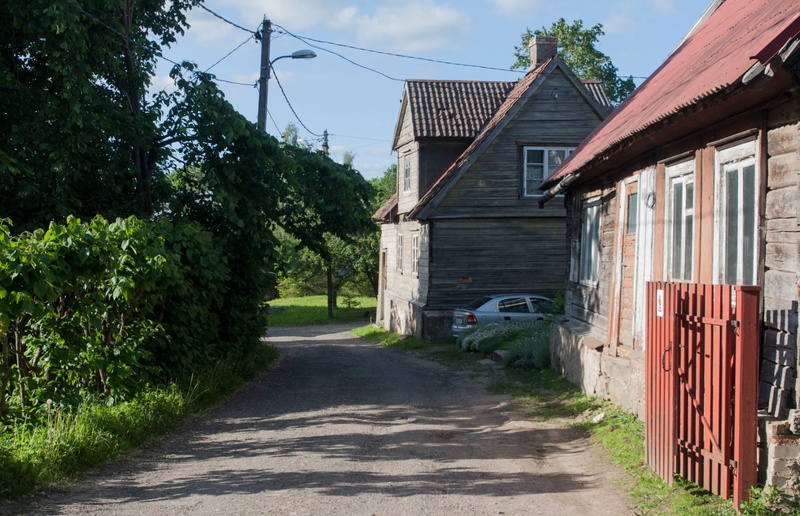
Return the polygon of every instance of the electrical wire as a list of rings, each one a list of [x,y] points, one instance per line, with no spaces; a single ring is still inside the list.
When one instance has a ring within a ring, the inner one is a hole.
[[[221,82],[229,84],[250,87],[257,88],[258,86],[258,82],[256,81],[253,83],[246,83],[228,80],[215,77],[215,80]]]
[[[390,80],[398,82],[404,82],[404,79],[396,78],[373,68],[363,65],[352,60],[337,52],[309,43],[311,41],[295,35],[279,25],[274,25],[286,34],[290,35],[302,42],[311,47],[334,55],[356,66],[380,75]]]
[[[272,69],[275,80],[278,85],[280,90],[290,109],[299,123],[307,132],[316,137],[320,137],[322,136],[312,131],[302,122],[288,98],[277,76],[274,72],[274,69]]]
[[[356,139],[369,141],[376,142],[387,143],[391,143],[391,140],[383,139],[370,138],[357,136],[346,135],[335,133],[329,133],[329,136],[334,137],[334,136],[344,138]]]
[[[207,68],[205,71],[206,72],[213,68],[229,57],[252,39],[256,38],[253,34],[231,51],[216,62]]]
[[[234,27],[251,34],[254,36],[258,37],[258,32],[243,27],[229,20],[213,11],[202,4],[197,4],[197,6],[219,19],[225,22]]]
[[[360,51],[399,58],[429,62],[446,65],[476,68],[490,70],[517,73],[525,73],[525,71],[479,65],[454,62],[421,57],[376,50],[323,40],[297,35],[292,33],[276,23],[275,26],[279,28],[287,34],[307,44],[311,41],[322,44],[327,44]]]

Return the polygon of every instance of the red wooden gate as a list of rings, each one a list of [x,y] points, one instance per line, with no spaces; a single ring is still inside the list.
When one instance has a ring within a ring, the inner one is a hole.
[[[756,451],[759,354],[759,303],[760,287],[677,283],[648,282],[646,317],[646,418],[645,422],[646,458],[652,469],[671,485],[675,473],[722,497],[732,499],[735,507],[746,500],[749,488],[756,484],[757,465]]]

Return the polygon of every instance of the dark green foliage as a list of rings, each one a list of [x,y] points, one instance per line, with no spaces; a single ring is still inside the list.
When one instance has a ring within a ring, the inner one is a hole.
[[[101,397],[110,403],[132,398],[147,385],[157,385],[194,373],[224,354],[216,320],[229,274],[220,252],[213,247],[210,235],[194,224],[146,223],[131,217],[110,223],[99,217],[85,223],[70,217],[65,224],[51,224],[47,232],[41,229],[12,236],[7,225],[0,226],[0,342],[2,346],[0,416],[34,417],[49,406],[74,407],[89,397]]]
[[[370,185],[354,170],[311,150],[282,146],[233,109],[210,76],[197,71],[192,63],[177,64],[170,73],[176,87],[169,92],[150,91],[158,57],[186,27],[185,13],[200,0],[65,0],[0,1],[0,218],[5,221],[0,234],[0,413],[5,421],[36,420],[51,406],[74,408],[89,395],[109,404],[132,399],[149,386],[186,381],[221,361],[248,361],[266,330],[263,302],[275,290],[280,261],[274,232],[281,227],[322,257],[332,257],[329,234],[344,240],[374,228],[369,218]]]
[[[618,77],[618,70],[609,57],[595,48],[600,36],[605,34],[600,23],[596,24],[590,28],[584,29],[582,20],[575,20],[570,26],[563,18],[559,18],[549,29],[544,27],[535,31],[528,28],[521,34],[521,45],[515,48],[516,61],[511,68],[524,69],[530,67],[530,55],[528,47],[528,42],[534,35],[554,37],[558,38],[558,54],[570,67],[577,76],[583,79],[596,79],[601,81],[606,94],[613,104],[619,104],[636,88],[632,77],[625,78]]]
[[[159,182],[159,167],[166,157],[163,132],[157,123],[161,106],[146,99],[146,92],[162,45],[168,45],[187,27],[184,12],[198,0],[147,0],[121,3],[115,0],[74,0],[54,2],[47,0],[6,0],[0,3],[0,111],[0,196],[5,200],[0,206],[0,217],[10,217],[18,223],[17,231],[46,226],[48,222],[73,215],[89,218],[99,213],[111,218],[132,214],[147,215],[153,207],[153,191]]]
[[[334,296],[343,293],[355,295],[376,295],[378,290],[378,259],[380,240],[380,228],[369,220],[370,215],[392,196],[396,183],[396,165],[391,165],[382,177],[371,180],[367,189],[358,182],[361,193],[349,201],[356,209],[355,214],[362,220],[345,239],[339,234],[325,233],[324,247],[331,258],[327,261],[320,252],[287,234],[280,235],[282,260],[285,265],[280,281],[280,295],[290,297],[321,294],[327,291],[327,267],[331,264]],[[337,165],[343,167],[344,177],[350,177],[347,165]]]

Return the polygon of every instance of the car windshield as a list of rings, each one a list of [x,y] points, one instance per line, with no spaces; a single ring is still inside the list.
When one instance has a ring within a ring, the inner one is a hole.
[[[477,299],[476,299],[468,304],[467,304],[465,308],[472,310],[478,309],[479,308],[486,303],[492,299],[489,297],[482,297]]]

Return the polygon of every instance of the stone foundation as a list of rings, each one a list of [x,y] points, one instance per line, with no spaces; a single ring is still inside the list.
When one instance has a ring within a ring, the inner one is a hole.
[[[759,462],[759,482],[767,486],[772,485],[778,488],[783,494],[795,494],[800,493],[800,435],[794,434],[790,431],[790,423],[786,421],[766,421],[762,435],[762,446],[759,451],[761,455]]]
[[[588,325],[563,317],[554,321],[551,330],[551,365],[554,370],[564,376],[567,380],[581,388],[585,393],[611,402],[628,412],[635,414],[640,420],[644,420],[645,410],[644,387],[644,358],[642,353],[632,352],[629,357],[613,357],[603,352],[604,348],[603,343],[590,335]]]

